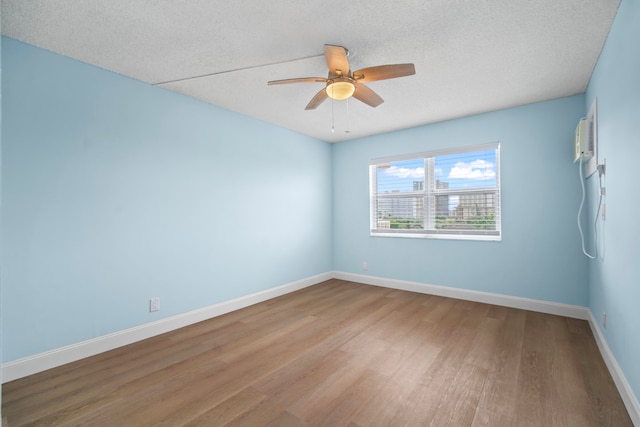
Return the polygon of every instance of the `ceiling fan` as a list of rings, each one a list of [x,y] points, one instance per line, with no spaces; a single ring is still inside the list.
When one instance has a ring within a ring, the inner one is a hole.
[[[407,76],[415,74],[415,68],[413,63],[374,66],[351,72],[345,47],[333,45],[324,45],[324,54],[329,71],[328,78],[316,77],[297,78],[269,81],[268,85],[288,84],[292,83],[313,82],[325,83],[325,87],[316,94],[307,105],[305,110],[311,110],[316,108],[329,97],[335,100],[343,100],[352,96],[362,102],[372,107],[376,107],[385,101],[371,89],[362,83]]]

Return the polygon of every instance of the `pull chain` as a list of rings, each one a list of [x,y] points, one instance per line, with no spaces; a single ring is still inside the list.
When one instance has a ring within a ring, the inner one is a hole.
[[[346,101],[346,128],[345,133],[350,133],[349,118],[349,98],[347,98]]]
[[[332,96],[331,101],[331,132],[334,133],[335,131],[334,124],[335,120],[334,115],[334,100]],[[333,87],[332,90],[333,92]]]

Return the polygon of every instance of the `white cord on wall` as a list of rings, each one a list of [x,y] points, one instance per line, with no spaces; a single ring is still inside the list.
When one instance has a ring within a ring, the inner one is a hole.
[[[593,256],[587,252],[585,248],[585,242],[584,235],[581,224],[581,217],[586,195],[583,173],[583,161],[581,158],[578,164],[579,174],[582,191],[582,197],[577,217],[577,223],[581,238],[582,248],[584,255],[591,259],[596,259],[598,256],[598,241],[597,224],[603,197],[602,184],[601,186],[602,169],[598,166],[598,174],[599,184],[598,182],[599,200],[598,207],[596,213],[594,223],[594,235],[595,253]]]

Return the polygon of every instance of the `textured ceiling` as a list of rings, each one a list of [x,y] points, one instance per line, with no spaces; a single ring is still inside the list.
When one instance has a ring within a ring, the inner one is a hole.
[[[301,2],[290,0],[255,1],[167,0],[142,1],[120,0],[2,0],[2,34],[176,92],[327,141],[335,142],[584,92],[617,10],[620,0],[390,0]],[[348,47],[351,69],[395,63],[414,62],[417,75],[366,84],[386,101],[374,109],[355,100],[326,102],[313,111],[303,109],[323,84],[313,83],[267,86],[269,80],[302,77],[327,77],[326,63],[322,56],[324,43]]]

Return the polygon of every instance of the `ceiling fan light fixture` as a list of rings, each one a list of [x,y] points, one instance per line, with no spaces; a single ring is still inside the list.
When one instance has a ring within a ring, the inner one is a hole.
[[[355,91],[355,87],[353,83],[349,81],[333,81],[327,85],[326,90],[327,95],[331,98],[335,100],[344,100],[352,96]]]

